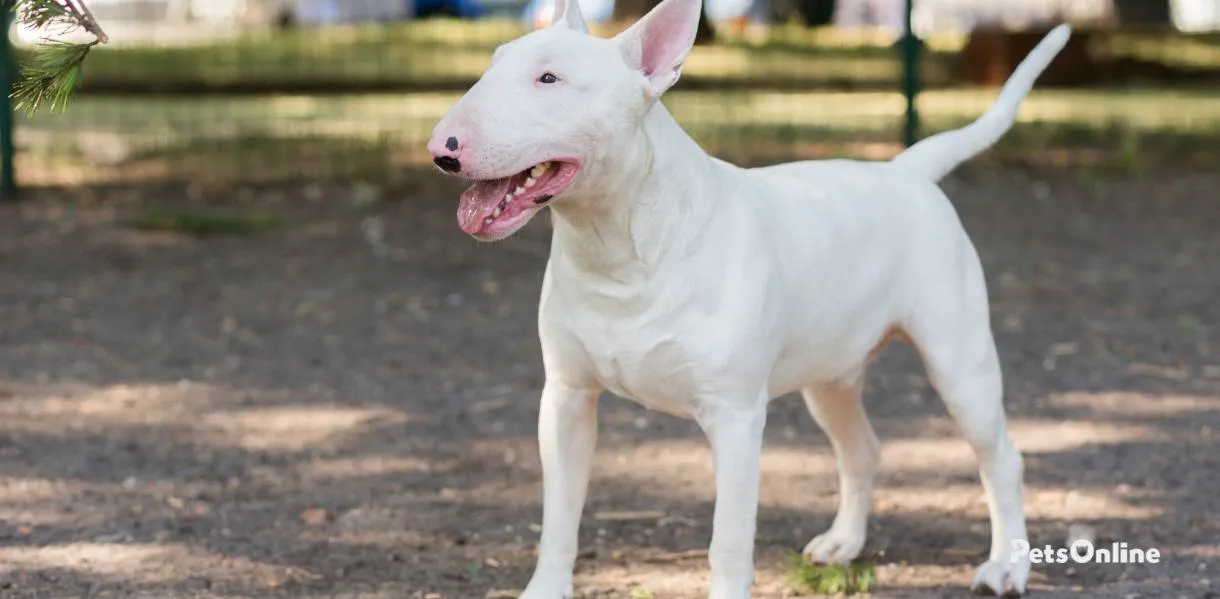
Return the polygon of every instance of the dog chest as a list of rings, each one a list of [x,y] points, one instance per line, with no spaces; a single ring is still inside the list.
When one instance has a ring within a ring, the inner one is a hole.
[[[691,417],[702,385],[706,383],[710,374],[708,364],[714,360],[707,334],[707,327],[690,326],[683,318],[671,315],[668,320],[655,318],[648,313],[607,317],[583,307],[566,311],[556,340],[560,344],[556,353],[568,368],[574,368],[595,379],[602,386],[614,394],[641,404],[651,409],[682,417]]]
[[[692,344],[693,339],[654,325],[651,329],[642,327],[631,330],[612,326],[602,335],[582,335],[591,366],[602,385],[615,394],[634,401],[652,409],[684,417],[691,415],[699,389],[696,383],[699,378],[703,358]]]

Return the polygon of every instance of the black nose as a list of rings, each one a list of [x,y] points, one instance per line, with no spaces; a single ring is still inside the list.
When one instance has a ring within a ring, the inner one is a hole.
[[[441,156],[434,158],[434,163],[443,170],[450,173],[456,173],[460,171],[460,161],[455,158],[447,156]]]

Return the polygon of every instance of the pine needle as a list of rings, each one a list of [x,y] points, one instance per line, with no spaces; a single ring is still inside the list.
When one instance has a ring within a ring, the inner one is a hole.
[[[16,9],[21,21],[37,28],[43,28],[69,16],[68,6],[53,0],[28,0],[23,2],[16,2]],[[11,3],[6,1],[6,5]]]
[[[63,110],[79,82],[82,65],[92,46],[108,42],[108,37],[97,23],[82,0],[0,0],[3,10],[15,10],[22,24],[39,29],[54,30],[62,34],[83,29],[95,36],[95,40],[88,43],[74,43],[52,40],[46,40],[38,45],[21,64],[18,77],[10,96],[15,102],[15,108],[31,116],[47,104],[53,110]]]
[[[46,104],[53,110],[63,111],[78,82],[82,64],[92,46],[88,44],[75,44],[60,42],[50,42],[42,45],[22,66],[20,76],[11,95],[16,110],[20,110],[31,116]]]

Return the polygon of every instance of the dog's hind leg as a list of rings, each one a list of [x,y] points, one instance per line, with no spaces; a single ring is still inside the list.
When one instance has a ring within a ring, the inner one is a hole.
[[[822,563],[847,563],[857,557],[865,543],[867,523],[872,504],[875,473],[879,454],[879,442],[870,424],[862,402],[863,375],[853,382],[843,385],[823,385],[802,390],[802,396],[813,418],[829,437],[835,452],[839,479],[839,507],[832,525],[827,531],[811,540],[804,549],[804,555],[812,561]]]
[[[1002,374],[990,325],[990,316],[984,279],[976,257],[972,255],[956,284],[926,288],[930,296],[920,303],[922,310],[911,318],[905,330],[920,352],[930,379],[978,459],[981,480],[987,495],[992,537],[989,560],[978,568],[972,587],[976,592],[1000,594],[1024,594],[1030,563],[1014,551],[1014,544],[1028,542],[1023,504],[1023,461],[1009,435],[1002,399]]]

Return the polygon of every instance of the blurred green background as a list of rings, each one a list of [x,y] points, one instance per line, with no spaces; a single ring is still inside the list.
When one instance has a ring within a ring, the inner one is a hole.
[[[21,186],[200,181],[220,185],[321,179],[410,180],[428,160],[423,145],[437,119],[483,71],[495,46],[529,30],[531,5],[492,4],[463,17],[460,5],[408,5],[401,14],[371,18],[292,15],[300,1],[257,13],[240,0],[204,4],[213,12],[200,17],[197,2],[95,0],[89,3],[114,41],[90,54],[79,93],[66,111],[17,116],[17,178]],[[709,21],[679,85],[663,100],[692,135],[714,153],[747,165],[797,158],[836,156],[886,158],[901,149],[904,108],[900,33],[881,19],[843,24],[833,11],[845,11],[843,3],[810,1],[798,6],[766,6],[762,16]],[[1206,164],[1220,128],[1220,34],[1210,30],[1220,18],[1220,1],[1196,0],[1214,8],[1214,17],[1172,14],[1170,1],[1097,3],[1099,13],[1076,19],[1078,52],[1066,52],[1023,107],[1017,127],[985,159],[1135,169],[1159,161]],[[915,1],[921,50],[918,61],[920,132],[926,134],[967,123],[985,110],[1012,65],[1053,23],[1051,18],[1019,23],[941,17]],[[620,1],[594,31],[610,36],[650,6]],[[35,34],[17,27],[12,33],[19,57]]]

